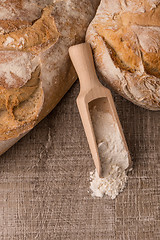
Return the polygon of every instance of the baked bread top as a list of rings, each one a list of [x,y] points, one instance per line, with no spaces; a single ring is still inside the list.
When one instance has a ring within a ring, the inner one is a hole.
[[[35,124],[50,112],[70,87],[76,79],[76,75],[69,59],[68,52],[69,46],[83,41],[88,24],[92,19],[99,1],[97,0],[93,4],[91,0],[84,0],[80,1],[76,0],[4,0],[0,2],[0,140],[4,140],[16,137],[32,128]]]
[[[106,82],[123,96],[135,103],[143,107],[153,110],[160,110],[160,0],[111,0],[102,0],[95,17],[88,28],[86,39],[92,46],[94,53],[95,60],[98,70]]]

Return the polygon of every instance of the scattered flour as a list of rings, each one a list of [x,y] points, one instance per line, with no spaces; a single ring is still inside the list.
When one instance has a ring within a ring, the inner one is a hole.
[[[90,188],[92,191],[92,196],[100,197],[102,198],[105,194],[109,196],[111,199],[115,199],[118,194],[123,191],[124,188],[128,177],[127,176],[124,170],[123,172],[122,170],[119,166],[115,165],[111,165],[110,168],[110,172],[108,176],[103,178],[99,178],[98,174],[96,170],[95,171],[90,173],[90,177],[91,181]]]
[[[103,174],[103,178],[100,178],[96,170],[90,173],[91,182],[90,183],[90,188],[92,191],[92,196],[101,197],[107,195],[113,199],[121,192],[122,192],[126,184],[127,180],[127,176],[125,170],[127,168],[129,160],[129,156],[128,152],[125,147],[120,134],[119,129],[112,116],[109,112],[105,112],[99,111],[94,107],[91,111],[91,116],[96,139],[98,145],[98,149],[100,157]]]

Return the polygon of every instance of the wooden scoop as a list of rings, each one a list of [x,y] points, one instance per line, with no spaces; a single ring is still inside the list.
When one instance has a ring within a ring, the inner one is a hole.
[[[85,43],[76,45],[69,48],[69,54],[79,77],[80,83],[80,91],[79,95],[77,99],[77,103],[81,118],[84,128],[89,145],[92,156],[98,173],[101,178],[102,176],[102,169],[95,136],[93,127],[90,114],[90,109],[95,106],[100,110],[110,113],[117,124],[123,141],[129,157],[129,161],[121,163],[122,167],[126,169],[131,165],[131,161],[128,149],[122,129],[116,110],[110,90],[104,87],[99,81],[96,74],[93,60],[91,48],[89,44]]]

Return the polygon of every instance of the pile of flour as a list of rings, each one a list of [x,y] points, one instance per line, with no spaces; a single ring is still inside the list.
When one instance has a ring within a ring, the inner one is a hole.
[[[90,184],[90,188],[92,191],[92,196],[101,197],[107,195],[113,199],[121,192],[122,192],[126,184],[127,180],[127,176],[125,170],[125,166],[124,164],[129,162],[129,156],[127,151],[125,147],[118,127],[112,116],[109,112],[104,112],[97,110],[95,106],[90,112],[96,139],[98,145],[98,149],[101,162],[103,178],[99,178],[97,171],[91,172],[90,175],[91,180]]]

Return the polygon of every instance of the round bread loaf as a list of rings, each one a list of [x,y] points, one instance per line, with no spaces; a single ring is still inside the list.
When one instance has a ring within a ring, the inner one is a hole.
[[[115,90],[129,100],[138,105],[151,110],[160,110],[160,0],[102,0],[98,9],[95,17],[92,21],[87,31],[86,37],[86,41],[90,43],[93,49],[97,70],[104,80]]]
[[[87,28],[95,13],[99,0],[43,0],[4,0],[0,2],[0,155],[24,135],[52,110],[68,90],[77,78],[77,76],[69,58],[68,49],[70,46],[84,41],[85,33]]]

